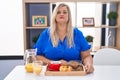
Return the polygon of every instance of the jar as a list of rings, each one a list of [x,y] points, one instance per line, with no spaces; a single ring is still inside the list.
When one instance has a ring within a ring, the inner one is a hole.
[[[30,63],[34,63],[32,62],[37,58],[35,58],[37,50],[38,49],[27,49],[26,51],[25,49],[24,59],[24,63],[25,65]]]

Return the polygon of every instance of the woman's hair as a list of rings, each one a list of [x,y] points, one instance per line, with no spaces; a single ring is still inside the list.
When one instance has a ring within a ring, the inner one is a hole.
[[[55,8],[53,12],[53,14],[51,20],[50,32],[50,36],[52,43],[53,47],[54,47],[58,46],[59,38],[57,31],[56,23],[56,19],[57,13],[59,9],[59,8],[64,7],[66,7],[68,11],[68,16],[67,29],[66,38],[67,36],[67,42],[69,43],[67,43],[69,47],[72,47],[73,45],[73,30],[72,23],[71,14],[69,6],[63,3],[62,3],[57,6]]]

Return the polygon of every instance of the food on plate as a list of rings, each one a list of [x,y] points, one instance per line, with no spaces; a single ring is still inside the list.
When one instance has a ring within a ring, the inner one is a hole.
[[[68,65],[73,67],[75,70],[79,65],[81,63],[74,61],[70,61],[69,60]]]
[[[74,69],[70,66],[68,66],[67,71],[72,71]]]
[[[82,71],[83,69],[83,64],[79,62],[75,61],[70,61],[65,64],[64,65],[59,62],[61,61],[52,61],[52,62],[48,64],[47,69],[51,71],[60,71],[64,72],[71,71]]]
[[[72,67],[70,66],[63,65],[59,67],[61,68],[59,70],[64,72],[68,71],[72,71]]]
[[[32,73],[33,72],[33,68],[32,63],[27,64],[25,66],[25,70],[28,72]]]
[[[67,65],[72,67],[74,69],[72,70],[78,71],[82,71],[83,69],[83,64],[79,62],[75,61],[69,61]]]
[[[83,71],[83,67],[84,66],[80,65],[74,70],[79,71]]]

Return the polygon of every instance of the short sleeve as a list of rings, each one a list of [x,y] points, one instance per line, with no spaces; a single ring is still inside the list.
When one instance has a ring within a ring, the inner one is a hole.
[[[75,35],[73,36],[76,36],[77,45],[79,45],[80,49],[80,51],[85,51],[90,49],[91,47],[88,43],[84,36],[82,32],[76,28],[73,30],[75,31]]]
[[[48,29],[45,29],[40,35],[36,43],[33,47],[34,49],[37,48],[37,55],[43,55],[43,52],[45,45],[44,46],[48,33],[47,35]]]

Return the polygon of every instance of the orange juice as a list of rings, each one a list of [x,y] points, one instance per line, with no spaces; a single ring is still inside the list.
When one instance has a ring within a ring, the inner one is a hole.
[[[42,70],[42,66],[34,66],[33,68],[33,72],[38,75],[40,74]]]
[[[33,72],[33,68],[32,63],[27,64],[25,66],[25,70],[28,72],[32,73]]]
[[[37,61],[33,61],[33,73],[36,73],[34,74],[39,75],[41,73],[43,62],[39,60],[35,60]]]

